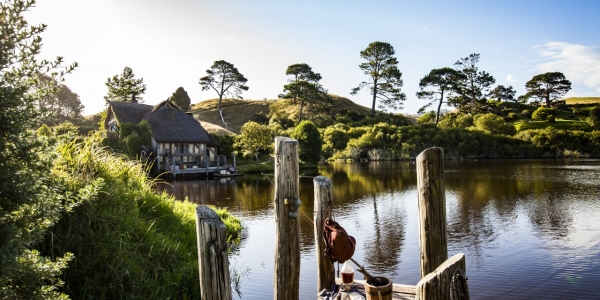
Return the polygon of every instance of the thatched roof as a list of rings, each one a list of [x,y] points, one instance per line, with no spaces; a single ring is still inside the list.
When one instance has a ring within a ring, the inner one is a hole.
[[[109,113],[113,113],[118,121],[136,124],[145,119],[151,126],[152,136],[157,142],[190,143],[205,143],[211,146],[218,146],[219,142],[207,133],[198,120],[182,111],[170,102],[166,100],[154,106],[143,104],[119,102],[109,102]]]

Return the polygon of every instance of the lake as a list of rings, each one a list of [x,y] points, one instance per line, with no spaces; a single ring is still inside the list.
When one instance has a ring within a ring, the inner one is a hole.
[[[460,252],[465,253],[469,289],[472,299],[600,299],[600,160],[446,160],[446,188],[448,243],[449,257]],[[313,218],[313,176],[322,175],[333,181],[334,217],[358,241],[354,259],[364,264],[371,273],[392,278],[395,283],[415,285],[419,280],[418,218],[415,164],[407,162],[333,163],[321,166],[318,170],[303,172],[300,179],[301,211]],[[242,299],[272,299],[275,240],[275,228],[273,210],[274,193],[270,180],[261,175],[249,175],[235,179],[176,181],[160,185],[158,190],[165,190],[180,199],[227,208],[243,221],[248,236],[229,260],[237,269],[250,271],[241,283]],[[304,220],[301,224],[301,299],[316,299],[316,263],[312,225]],[[363,276],[356,271],[357,280]]]

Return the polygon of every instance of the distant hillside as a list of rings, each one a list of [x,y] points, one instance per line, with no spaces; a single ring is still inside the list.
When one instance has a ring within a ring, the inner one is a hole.
[[[278,108],[289,114],[290,118],[295,118],[299,111],[299,105],[291,105],[289,101],[277,99],[263,100],[247,100],[223,99],[222,103],[223,113],[230,130],[236,133],[239,133],[242,125],[251,120],[254,120],[256,114],[260,112],[266,115],[269,113],[269,108],[273,105],[277,105]],[[195,117],[203,123],[206,122],[221,126],[223,126],[217,110],[218,99],[209,99],[192,105],[192,111]],[[334,100],[332,111],[332,115],[334,115],[343,109],[369,114],[370,110],[369,108],[359,105],[346,98],[335,95],[331,95]]]
[[[570,98],[565,98],[565,101],[567,105],[585,104],[590,105],[596,104],[600,104],[600,97],[568,97]]]

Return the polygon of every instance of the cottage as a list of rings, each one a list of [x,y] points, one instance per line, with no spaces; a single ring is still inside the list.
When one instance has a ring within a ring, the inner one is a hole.
[[[144,120],[150,124],[152,133],[151,137],[150,154],[155,160],[152,171],[160,173],[168,171],[191,169],[189,173],[204,173],[211,173],[218,169],[219,163],[217,153],[218,141],[208,134],[198,121],[189,113],[184,112],[167,100],[154,106],[130,102],[116,102],[110,101],[104,126],[107,131],[118,133],[119,124],[127,123],[138,124]]]

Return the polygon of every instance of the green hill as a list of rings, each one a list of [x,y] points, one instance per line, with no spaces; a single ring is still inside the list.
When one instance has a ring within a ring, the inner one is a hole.
[[[222,106],[224,116],[230,131],[239,133],[241,128],[245,123],[254,119],[257,113],[268,115],[270,107],[287,113],[293,120],[297,117],[299,110],[299,105],[293,105],[290,101],[281,99],[249,100],[223,99]],[[209,99],[192,105],[191,109],[194,116],[203,123],[211,123],[216,125],[223,126],[217,110],[218,99]],[[331,95],[334,101],[331,113],[334,117],[340,110],[345,109],[362,114],[370,114],[370,108],[359,105],[346,98],[335,95]]]
[[[600,104],[600,97],[568,97],[570,98],[565,98],[565,103],[568,105],[574,105],[578,104],[589,105],[593,105]]]

